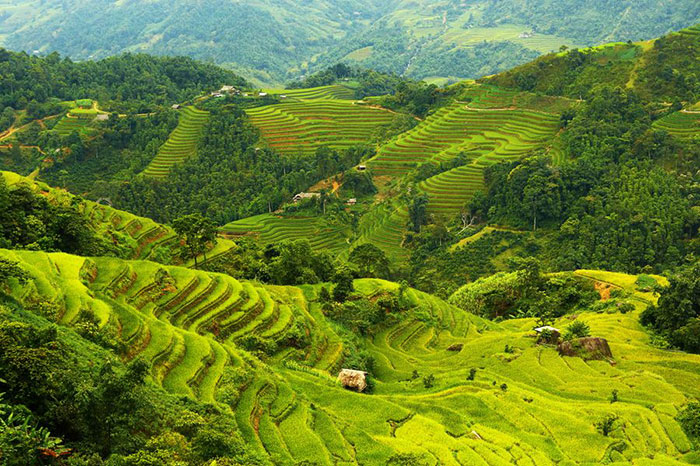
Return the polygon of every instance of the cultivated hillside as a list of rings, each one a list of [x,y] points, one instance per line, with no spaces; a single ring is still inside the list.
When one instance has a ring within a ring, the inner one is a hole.
[[[53,188],[42,182],[10,172],[0,172],[0,177],[11,193],[25,189],[46,200],[52,206],[69,207],[84,219],[86,226],[95,233],[96,237],[113,246],[112,254],[129,259],[139,259],[165,263],[182,263],[180,245],[175,232],[170,226],[160,224],[148,218],[137,216],[127,212],[115,209],[103,203],[109,203],[109,199],[102,199],[102,204],[75,196],[64,190]],[[231,251],[236,245],[222,238],[217,244],[209,247],[205,253],[200,253],[201,260],[206,253],[210,261]],[[188,264],[193,260],[183,260]]]
[[[99,328],[92,339],[127,360],[141,357],[148,365],[151,379],[170,393],[213,404],[234,422],[248,448],[278,465],[310,460],[320,464],[383,464],[399,451],[417,464],[592,464],[610,461],[629,464],[679,464],[692,447],[674,417],[682,405],[698,395],[700,357],[652,348],[648,334],[638,325],[638,312],[654,297],[635,291],[634,277],[591,271],[580,271],[581,280],[630,292],[634,311],[623,314],[610,308],[605,312],[577,311],[577,319],[590,325],[592,335],[608,339],[614,359],[597,361],[558,355],[555,347],[536,345],[532,330],[534,319],[519,319],[497,324],[480,319],[431,296],[379,280],[357,280],[354,287],[371,301],[396,295],[401,303],[368,333],[351,341],[322,313],[318,286],[277,287],[237,281],[227,276],[138,262],[34,252],[0,251],[0,257],[17,261],[32,277],[25,286],[10,279],[8,292],[28,309],[55,309],[49,317],[81,334],[91,322]],[[355,393],[339,388],[334,375],[360,351],[372,355],[375,384],[372,395]],[[596,423],[610,414],[616,417],[610,432],[596,431]],[[566,315],[554,324],[566,327],[575,317]],[[249,351],[262,355],[265,364],[254,359]]]

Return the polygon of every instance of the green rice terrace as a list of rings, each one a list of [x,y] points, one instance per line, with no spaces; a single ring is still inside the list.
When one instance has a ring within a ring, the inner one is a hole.
[[[311,217],[278,216],[271,214],[264,214],[230,223],[220,228],[222,235],[233,239],[243,236],[250,236],[264,243],[275,243],[286,240],[308,239],[313,249],[320,251],[325,250],[336,254],[347,248],[346,228],[334,227],[327,224],[323,219]]]
[[[283,96],[287,99],[297,100],[320,99],[334,99],[355,100],[355,92],[350,86],[339,84],[333,85],[323,86],[311,88],[295,89],[266,89],[265,92],[271,95]]]
[[[373,176],[401,178],[421,164],[449,162],[459,154],[466,155],[466,163],[427,179],[419,184],[418,188],[429,196],[429,213],[450,216],[456,215],[477,190],[483,189],[483,172],[486,167],[504,161],[514,161],[539,148],[549,148],[558,132],[560,113],[572,105],[573,100],[538,95],[474,83],[461,84],[459,99],[438,109],[415,127],[378,147],[376,156],[367,162]],[[253,123],[260,128],[265,140],[282,154],[312,153],[319,146],[324,144],[340,149],[367,141],[377,125],[391,123],[392,114],[375,106],[364,106],[352,101],[305,98],[298,101],[256,108],[248,111]],[[222,228],[223,233],[231,235],[254,235],[267,244],[282,239],[309,239],[313,245],[324,247],[332,243],[334,252],[345,246],[344,256],[348,253],[347,242],[336,229],[323,229],[316,220],[264,215],[235,222]],[[403,206],[376,206],[363,216],[358,234],[350,243],[356,245],[368,242],[377,245],[393,260],[405,259],[409,253],[401,247],[408,215]],[[318,89],[291,90],[287,97],[291,97],[295,91],[304,96],[318,95]]]
[[[60,119],[59,121],[53,129],[60,135],[65,137],[74,132],[80,133],[86,130],[91,121],[94,119],[95,115],[73,115],[69,113]]]
[[[678,112],[673,113],[659,120],[654,123],[655,128],[667,131],[670,134],[676,137],[683,138],[691,138],[700,133],[700,111],[683,110]]]
[[[178,125],[155,157],[144,171],[144,175],[151,177],[161,178],[166,176],[173,166],[196,154],[198,142],[208,121],[209,112],[198,109],[192,106],[186,106],[181,111]]]
[[[395,116],[388,110],[371,107],[360,102],[352,100],[319,98],[312,90],[299,90],[298,92],[288,94],[288,98],[297,95],[298,100],[246,110],[253,124],[259,128],[265,141],[272,147],[284,155],[297,155],[313,153],[318,147],[326,145],[335,149],[342,149],[369,142],[379,127],[388,126]]]
[[[46,197],[49,202],[56,205],[77,205],[78,210],[94,231],[111,242],[122,251],[122,257],[144,260],[154,260],[160,262],[168,262],[172,260],[172,252],[179,247],[176,234],[171,227],[160,224],[148,218],[136,216],[128,212],[115,209],[110,206],[87,200],[77,198],[66,191],[50,187],[44,183],[37,182],[29,178],[20,176],[14,173],[0,171],[0,175],[11,189],[21,187],[27,187],[34,192]],[[207,260],[212,260],[231,251],[236,246],[230,241],[222,239],[212,249],[207,251]],[[184,265],[190,265],[193,260]]]
[[[497,323],[484,320],[427,294],[410,289],[402,291],[407,308],[358,343],[375,358],[375,385],[372,395],[344,390],[335,379],[348,353],[347,345],[321,310],[318,286],[282,287],[235,280],[228,276],[140,261],[126,261],[110,258],[85,258],[56,253],[0,250],[0,257],[19,262],[32,277],[26,284],[10,281],[9,293],[26,307],[42,300],[54,303],[59,310],[57,321],[63,326],[76,327],[89,311],[103,329],[109,329],[125,343],[124,359],[141,358],[149,364],[151,379],[169,392],[215,405],[232,415],[247,445],[278,464],[383,464],[396,452],[422,454],[433,465],[548,465],[599,464],[672,465],[692,461],[691,444],[675,419],[678,409],[690,399],[700,396],[700,356],[651,347],[648,333],[637,323],[640,310],[655,299],[651,293],[636,291],[634,276],[596,271],[576,272],[582,280],[629,292],[635,309],[630,313],[577,311],[577,319],[589,325],[593,335],[608,340],[614,359],[592,360],[559,355],[552,346],[534,344],[534,319],[518,319]],[[282,344],[263,363],[252,357],[242,346],[252,336],[267,342],[284,342],[300,331],[308,336],[297,348]],[[356,291],[373,300],[399,291],[399,285],[374,279],[355,280]],[[616,416],[615,428],[605,436],[595,429],[597,421],[609,415]],[[232,403],[231,390],[219,390],[233,373],[244,374]],[[562,329],[576,317],[566,315],[553,324]]]

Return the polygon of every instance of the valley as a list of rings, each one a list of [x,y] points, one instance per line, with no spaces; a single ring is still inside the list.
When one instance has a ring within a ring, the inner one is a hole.
[[[222,6],[247,32],[256,14],[273,39],[257,38],[255,56],[235,63],[215,46],[229,19],[196,40],[175,34],[207,1],[189,11],[176,1],[168,12],[158,0],[142,7],[174,30],[149,29],[137,44],[90,40],[108,59],[79,62],[0,49],[0,464],[80,466],[455,465],[683,465],[700,463],[700,143],[700,25],[652,39],[575,48],[632,33],[641,13],[628,10],[612,31],[600,21],[588,29],[554,20],[568,2],[545,16],[540,5],[524,13],[522,5],[485,2],[350,2],[339,11],[335,2],[307,2],[290,16],[279,13],[296,5],[276,0]],[[435,73],[431,82],[416,81],[373,65],[391,50],[407,76],[426,77],[425,58],[441,50],[441,40],[456,54],[505,41],[532,50],[494,67],[467,73]],[[16,2],[0,22],[0,38],[40,47],[42,31],[85,11],[83,5],[66,1],[50,15],[15,25],[44,3]],[[265,48],[287,44],[286,52],[246,79],[224,68],[187,58],[114,53],[121,49],[167,53],[175,40],[185,42],[195,56],[200,43],[232,67],[255,67]],[[105,2],[87,26],[126,16],[130,3]],[[303,50],[291,46],[301,24],[317,37]],[[552,25],[522,37],[519,31],[533,22]],[[377,71],[343,64],[338,55],[375,67]],[[682,19],[641,2],[675,25]],[[288,71],[313,51],[316,62]],[[261,86],[305,74],[286,86]],[[149,25],[146,17],[133,16],[128,24]],[[592,22],[601,12],[584,10]]]

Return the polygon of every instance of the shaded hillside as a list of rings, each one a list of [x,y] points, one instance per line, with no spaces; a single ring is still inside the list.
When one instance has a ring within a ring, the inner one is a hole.
[[[31,52],[48,53],[55,50],[81,60],[102,58],[127,51],[189,56],[232,67],[258,82],[279,83],[336,63],[341,60],[417,78],[438,77],[445,79],[477,77],[507,69],[564,46],[589,46],[610,41],[649,39],[697,22],[700,18],[697,1],[677,0],[661,4],[658,0],[630,1],[505,1],[483,0],[465,3],[459,0],[382,1],[372,0],[316,0],[300,3],[287,0],[227,2],[208,0],[194,3],[181,1],[121,2],[106,0],[89,3],[72,0],[44,2],[17,1],[5,6],[0,22],[2,45]]]
[[[647,42],[612,44],[593,48],[548,55],[504,73],[482,80],[491,84],[554,95],[563,95],[574,98],[587,97],[596,86],[611,85],[635,89],[645,99],[671,102],[678,100],[693,103],[700,99],[700,59],[700,25]]]

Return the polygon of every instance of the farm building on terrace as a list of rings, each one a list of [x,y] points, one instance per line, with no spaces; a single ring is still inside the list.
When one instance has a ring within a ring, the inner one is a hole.
[[[347,369],[342,369],[339,374],[337,379],[345,388],[354,389],[360,392],[364,391],[367,386],[366,375],[367,377],[367,372],[355,370]]]
[[[240,94],[239,90],[233,86],[225,85],[218,91],[218,93],[225,94]]]
[[[302,192],[297,194],[296,194],[293,199],[294,204],[295,203],[299,202],[302,200],[309,199],[318,198],[322,195],[319,193],[310,193]]]

